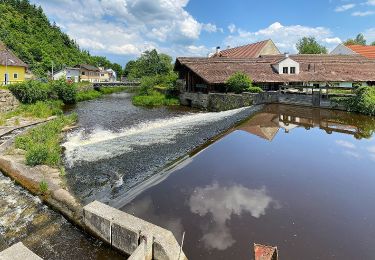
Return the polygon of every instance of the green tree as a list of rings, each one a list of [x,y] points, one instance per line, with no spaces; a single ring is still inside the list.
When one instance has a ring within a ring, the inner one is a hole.
[[[326,47],[322,45],[319,44],[315,38],[316,37],[303,37],[297,42],[296,46],[299,53],[300,54],[325,54],[328,52]]]
[[[375,46],[375,41],[371,43],[371,46]]]
[[[361,33],[357,35],[356,38],[352,39],[351,38],[344,42],[344,45],[366,45],[366,40],[363,34]]]
[[[130,78],[141,78],[146,76],[165,75],[171,72],[173,68],[172,65],[172,58],[165,54],[159,54],[155,49],[150,51],[145,51],[141,56],[141,57],[134,61],[129,61],[125,68],[124,73]]]

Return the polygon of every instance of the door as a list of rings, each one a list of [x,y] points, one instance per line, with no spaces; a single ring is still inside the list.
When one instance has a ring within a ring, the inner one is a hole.
[[[320,92],[320,88],[313,88],[312,91],[312,105],[315,107],[319,107],[320,105],[320,99],[321,97]]]

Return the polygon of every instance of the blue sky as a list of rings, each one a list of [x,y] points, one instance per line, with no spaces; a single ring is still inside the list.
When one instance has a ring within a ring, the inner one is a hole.
[[[134,0],[31,0],[31,2],[42,6],[50,20],[56,22],[62,29],[78,42],[81,47],[88,50],[93,54],[106,56],[110,59],[123,65],[129,60],[138,56],[147,49],[155,48],[172,56],[205,56],[214,50],[217,45],[224,48],[228,46],[233,47],[261,40],[272,38],[282,52],[296,53],[295,45],[299,38],[306,36],[314,36],[322,44],[331,49],[344,40],[355,37],[359,33],[363,33],[369,42],[375,41],[375,0],[318,0],[312,1],[282,0],[255,1],[249,0]]]

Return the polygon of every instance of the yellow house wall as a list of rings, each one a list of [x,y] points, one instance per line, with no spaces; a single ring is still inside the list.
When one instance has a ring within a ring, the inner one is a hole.
[[[6,84],[5,83],[5,73],[7,72],[9,76],[8,77],[8,83],[12,83],[21,82],[25,80],[25,67],[13,66],[8,66],[6,72],[6,66],[2,65],[0,65],[0,85]],[[14,74],[16,73],[18,74],[18,78],[16,79],[14,78]]]

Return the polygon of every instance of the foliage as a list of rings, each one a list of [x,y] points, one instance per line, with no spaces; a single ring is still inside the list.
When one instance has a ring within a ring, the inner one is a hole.
[[[27,165],[34,166],[44,164],[51,166],[57,166],[61,164],[61,160],[60,134],[64,126],[70,125],[76,122],[77,118],[77,114],[73,114],[68,116],[62,116],[45,124],[34,128],[28,131],[26,134],[16,137],[15,142],[15,147],[26,151],[26,161]]]
[[[146,76],[141,79],[140,90],[140,94],[145,95],[147,95],[150,91],[152,92],[156,87],[156,89],[165,90],[171,92],[175,92],[176,90],[176,84],[178,77],[176,73],[171,71],[167,74],[162,74],[151,76]]]
[[[348,40],[344,42],[344,45],[366,45],[366,40],[363,34],[361,33],[357,35],[356,38],[352,39],[348,39]]]
[[[56,100],[54,101],[39,101],[33,104],[22,104],[14,111],[9,112],[5,114],[5,118],[11,118],[15,116],[21,116],[27,118],[27,117],[36,118],[46,118],[57,115],[61,115],[62,113],[62,109],[61,109],[63,105],[62,101]]]
[[[327,54],[328,51],[326,47],[322,45],[319,44],[315,38],[316,37],[303,37],[297,42],[296,47],[300,55],[301,54]]]
[[[39,189],[40,191],[43,195],[47,193],[48,189],[48,183],[44,180],[42,180],[39,184]]]
[[[257,86],[251,86],[253,87],[249,87],[246,91],[246,92],[255,93],[259,93],[263,92],[263,89]]]
[[[72,104],[76,103],[77,86],[72,83],[68,83],[65,79],[61,79],[56,81],[52,81],[50,84],[51,88],[51,92],[56,95],[58,99],[62,100],[65,104]]]
[[[339,104],[343,104],[347,109],[347,110],[352,112],[356,112],[372,116],[375,116],[375,88],[366,86],[366,87],[363,86],[356,89],[355,92],[356,95],[352,97],[337,97],[330,99],[333,101]]]
[[[164,75],[169,73],[173,70],[172,63],[172,58],[166,54],[158,53],[155,49],[151,51],[145,51],[141,56],[141,57],[134,61],[129,61],[126,66],[124,71],[124,75],[131,79],[141,78],[147,76]]]
[[[81,63],[85,63],[97,66],[103,66],[107,68],[112,68],[116,73],[119,78],[122,73],[122,67],[118,64],[109,62],[105,57],[95,56],[91,56],[88,51],[81,50],[75,40],[69,38],[67,34],[63,33],[59,27],[54,23],[50,23],[42,8],[29,3],[29,0],[0,0],[0,40],[4,42],[18,57],[28,64],[35,75],[45,78],[51,69],[53,62],[56,69],[66,66],[73,66]]]
[[[77,102],[86,101],[86,100],[90,100],[98,98],[102,96],[102,93],[98,91],[94,90],[89,90],[87,91],[82,91],[77,93],[76,98]]]
[[[37,102],[38,101],[44,101],[48,100],[51,96],[51,92],[50,88],[48,84],[38,81],[28,80],[30,81],[25,81],[21,83],[13,84],[8,87],[9,89],[18,100],[22,103],[28,104]]]
[[[178,99],[161,93],[157,91],[154,90],[149,92],[147,95],[139,95],[133,96],[132,101],[133,104],[137,106],[147,106],[151,107],[156,106],[176,106],[180,104]]]
[[[371,46],[375,46],[375,41],[371,43]]]
[[[227,92],[241,93],[247,91],[251,88],[255,88],[252,85],[252,81],[249,76],[244,73],[240,72],[237,72],[231,76],[226,82],[226,86]]]

